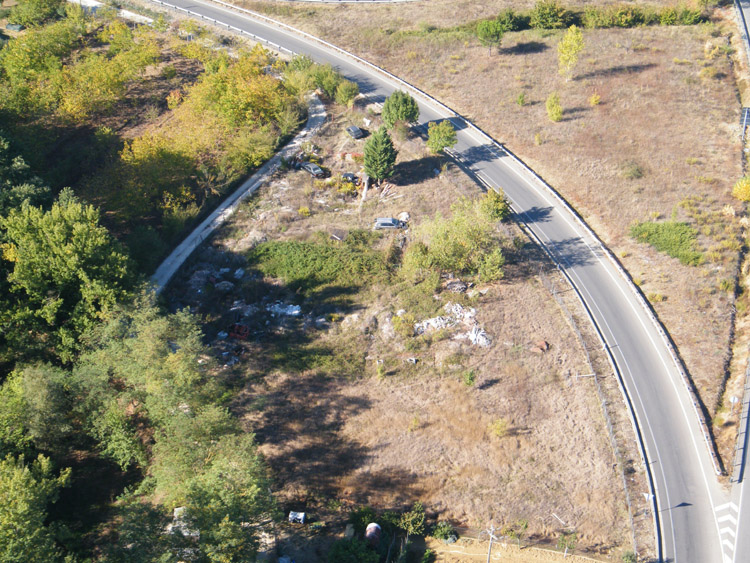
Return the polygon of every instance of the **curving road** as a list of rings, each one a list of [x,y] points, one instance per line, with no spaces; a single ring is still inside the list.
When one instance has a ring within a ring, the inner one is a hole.
[[[660,560],[681,563],[737,563],[750,560],[750,551],[735,552],[738,512],[735,495],[730,496],[718,483],[716,467],[691,395],[666,338],[645,307],[642,299],[612,257],[581,220],[556,194],[510,153],[470,124],[441,104],[418,95],[421,125],[448,118],[457,127],[458,143],[452,152],[467,170],[489,187],[503,187],[518,218],[554,259],[571,282],[588,310],[626,392],[626,400],[635,417],[654,497],[653,504],[655,530]],[[282,46],[285,50],[310,55],[315,61],[332,63],[346,77],[357,82],[361,91],[374,101],[382,101],[403,84],[375,68],[305,34],[300,34],[262,18],[198,0],[168,0],[171,5]]]

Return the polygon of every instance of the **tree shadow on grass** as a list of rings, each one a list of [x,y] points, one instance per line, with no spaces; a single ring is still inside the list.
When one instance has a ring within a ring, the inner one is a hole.
[[[528,41],[524,42],[521,42],[513,46],[499,49],[500,54],[509,55],[534,54],[543,52],[549,49],[548,45],[544,43],[536,41]]]
[[[419,498],[422,489],[412,474],[399,468],[377,471],[363,471],[371,462],[371,451],[369,447],[346,436],[343,431],[346,422],[371,407],[371,401],[366,397],[344,393],[347,383],[337,379],[318,376],[301,376],[276,388],[264,396],[265,407],[254,427],[259,444],[263,445],[266,457],[278,482],[283,483],[286,491],[299,491],[305,498],[310,491],[317,497],[321,495],[336,498],[345,493],[348,499],[361,503],[367,503],[370,496],[386,497],[391,504],[408,504]],[[310,499],[302,498],[300,508],[308,508],[303,502]],[[388,430],[371,428],[374,433]]]
[[[254,425],[258,443],[274,447],[266,449],[268,459],[278,480],[288,486],[323,490],[330,489],[339,478],[367,461],[366,448],[343,437],[341,431],[347,419],[370,407],[369,399],[361,397],[344,395],[340,390],[347,384],[336,379],[314,376],[298,376],[287,385],[281,386],[264,396],[265,406],[262,417]]]
[[[630,74],[644,71],[657,66],[653,63],[644,63],[646,64],[623,65],[619,65],[605,69],[597,70],[575,76],[574,80],[583,80],[591,78],[607,77],[619,74]]]
[[[588,111],[592,108],[581,106],[576,107],[564,109],[563,114],[564,118],[560,121],[572,121],[580,118],[583,113]]]

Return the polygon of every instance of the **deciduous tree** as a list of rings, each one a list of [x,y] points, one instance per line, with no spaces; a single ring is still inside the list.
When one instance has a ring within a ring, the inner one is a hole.
[[[435,154],[441,153],[447,148],[452,148],[457,142],[457,137],[455,129],[449,120],[444,120],[438,123],[429,122],[427,146]]]
[[[113,310],[114,305],[128,294],[132,281],[127,257],[105,228],[99,225],[99,213],[94,207],[80,203],[69,190],[64,190],[49,211],[26,204],[10,213],[0,224],[5,230],[6,242],[3,246],[3,259],[9,263],[11,271],[7,278],[17,298],[13,310],[4,314],[5,330],[14,332],[22,340],[24,335],[43,339],[60,359],[70,362],[78,346],[78,337]]]
[[[392,128],[397,121],[408,123],[416,121],[419,116],[419,108],[415,99],[406,92],[397,90],[385,100],[382,112],[382,119],[388,128]]]
[[[492,47],[499,47],[505,30],[504,31],[503,23],[494,19],[492,20],[480,20],[477,25],[477,36],[482,45],[487,46],[491,54]]]
[[[559,74],[564,75],[568,81],[572,77],[572,72],[578,61],[579,54],[583,50],[584,46],[583,34],[581,30],[572,24],[560,41],[558,45]]]
[[[56,500],[59,488],[68,485],[71,470],[67,469],[55,477],[50,459],[41,455],[32,463],[26,463],[22,456],[17,458],[10,455],[0,462],[0,560],[9,562],[38,561],[53,562],[60,559],[60,554],[56,546],[51,532],[45,524],[48,504]]]

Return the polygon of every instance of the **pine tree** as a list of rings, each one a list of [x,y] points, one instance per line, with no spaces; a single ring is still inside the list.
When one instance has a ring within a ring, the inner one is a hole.
[[[385,127],[383,125],[378,131],[374,133],[364,146],[364,168],[366,173],[370,178],[379,182],[388,177],[392,174],[396,159],[397,152],[389,135]]]

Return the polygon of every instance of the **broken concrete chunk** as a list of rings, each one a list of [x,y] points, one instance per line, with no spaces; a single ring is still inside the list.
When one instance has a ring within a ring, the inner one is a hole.
[[[297,316],[301,315],[301,307],[297,305],[287,304],[281,302],[277,302],[267,307],[267,310],[273,314],[289,316]]]
[[[234,287],[234,283],[229,281],[223,281],[216,284],[215,287],[218,291],[224,292],[228,292],[232,290]]]
[[[445,285],[445,289],[452,292],[457,293],[462,293],[466,292],[468,288],[467,284],[460,280],[454,280],[449,282]]]

